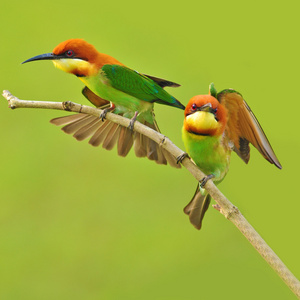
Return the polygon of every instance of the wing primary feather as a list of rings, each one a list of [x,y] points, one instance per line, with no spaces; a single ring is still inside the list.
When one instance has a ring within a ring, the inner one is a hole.
[[[145,136],[144,139],[144,144],[146,148],[146,151],[148,159],[157,161],[158,160],[158,156],[157,149],[158,144],[149,138]],[[153,124],[148,123],[150,122],[145,122],[145,125],[156,131],[160,132],[156,122],[154,121]],[[155,120],[154,118],[152,119]]]
[[[220,92],[217,96],[219,102],[227,108],[228,114],[228,120],[226,130],[226,135],[234,144],[234,150],[246,163],[249,161],[250,153],[249,142],[260,152],[265,159],[276,166],[280,169],[282,168],[263,130],[255,116],[241,94],[231,89]]]
[[[77,121],[70,123],[67,125],[61,128],[64,132],[68,134],[72,134],[76,132],[79,129],[84,126],[88,124],[93,120],[94,116],[88,115]]]
[[[110,129],[112,127],[113,123],[107,120],[105,120],[103,124],[94,134],[89,141],[89,145],[90,144],[95,147],[99,146],[103,140],[106,136],[106,134]]]
[[[157,161],[158,157],[156,145],[156,143],[152,140],[148,138],[147,137],[148,142],[147,140],[147,155],[148,159]]]
[[[165,164],[169,163],[170,165],[171,166],[177,168],[181,168],[181,165],[177,163],[176,159],[169,152],[164,149],[158,144],[152,140],[144,136],[142,136],[142,143],[146,153],[146,155],[150,160],[154,160],[159,164]],[[145,125],[158,132],[160,132],[160,131],[153,114],[153,124],[151,124],[145,121]]]
[[[55,125],[58,126],[64,125],[68,124],[72,122],[72,123],[85,117],[89,115],[85,114],[79,113],[80,114],[76,114],[60,117],[58,117],[50,120],[50,123]]]
[[[146,152],[146,148],[144,144],[144,136],[137,132],[136,133],[134,141],[134,147],[135,155],[138,157],[145,157],[147,153]]]
[[[241,113],[245,119],[249,119],[250,126],[248,128],[249,140],[246,135],[246,137],[258,150],[269,162],[275,164],[280,170],[282,167],[273,150],[260,124],[253,113],[248,105],[244,99],[244,108]],[[248,112],[249,116],[249,118],[247,118],[246,112]]]
[[[181,168],[181,164],[177,163],[177,162],[174,156],[164,149],[162,149],[162,152],[165,158],[170,165],[171,166],[175,168]]]
[[[118,137],[119,137],[120,129],[120,125],[114,123],[112,127],[108,133],[104,141],[103,142],[102,147],[107,150],[111,150],[114,146],[116,142]]]
[[[97,117],[95,117],[95,119],[90,123],[84,126],[74,133],[76,134],[72,135],[79,141],[81,141],[89,137],[99,128],[103,125],[103,124],[102,120]]]
[[[166,165],[168,162],[172,167],[181,168],[180,164],[177,164],[175,158],[159,145],[155,142],[147,137],[137,132],[133,133],[129,129],[114,123],[107,120],[103,122],[97,117],[91,115],[79,113],[81,114],[78,114],[55,118],[50,121],[53,125],[66,125],[62,129],[65,133],[70,134],[79,141],[81,141],[90,137],[89,144],[96,147],[103,143],[103,148],[110,150],[114,147],[117,142],[118,146],[118,154],[124,157],[128,154],[134,143],[134,150],[137,157],[147,157],[151,160],[153,160],[157,163]],[[143,123],[154,130],[160,132],[153,114],[153,124],[144,121]],[[90,94],[90,91],[84,90]]]
[[[120,132],[118,144],[118,155],[122,156],[123,157],[127,156],[133,144],[133,134],[131,130],[127,128],[122,126]]]
[[[156,149],[157,147],[157,158],[156,163],[158,164],[162,164],[167,165],[167,160],[165,155],[164,154],[163,150],[164,150],[161,146],[157,144]]]

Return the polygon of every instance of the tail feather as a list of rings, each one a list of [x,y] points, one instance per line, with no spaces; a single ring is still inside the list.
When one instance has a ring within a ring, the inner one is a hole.
[[[196,229],[200,230],[202,226],[202,221],[207,210],[209,206],[211,197],[208,193],[202,194],[200,190],[199,185],[197,185],[197,188],[195,193],[192,199],[189,203],[184,209],[184,213],[188,215],[191,223]]]

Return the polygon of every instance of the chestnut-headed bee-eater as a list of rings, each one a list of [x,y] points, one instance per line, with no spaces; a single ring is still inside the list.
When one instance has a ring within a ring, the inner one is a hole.
[[[248,163],[250,156],[249,142],[260,152],[265,159],[280,169],[282,168],[268,140],[255,116],[240,93],[232,89],[226,89],[218,93],[216,91],[213,84],[210,84],[210,95],[197,95],[190,99],[185,109],[182,136],[186,151],[198,167],[207,175],[197,186],[196,192],[188,205],[184,208],[184,212],[189,216],[190,221],[195,228],[200,229],[202,225],[202,220],[210,202],[210,196],[207,192],[204,187],[208,179],[212,179],[216,185],[223,180],[229,169],[230,159],[232,150],[236,152],[246,164]]]
[[[56,125],[65,125],[62,130],[74,136],[78,141],[91,137],[89,143],[94,146],[102,145],[105,149],[111,150],[118,141],[118,153],[121,157],[127,155],[133,144],[136,156],[141,157],[146,157],[160,164],[167,164],[167,160],[173,167],[179,167],[175,158],[150,139],[138,133],[132,133],[134,121],[137,120],[155,130],[159,131],[153,112],[153,107],[155,102],[179,108],[184,110],[185,108],[180,102],[163,89],[166,87],[175,87],[180,86],[173,82],[140,73],[127,67],[111,56],[98,52],[94,46],[81,39],[71,39],[61,43],[54,48],[53,52],[40,55],[30,58],[22,63],[40,60],[52,60],[56,67],[68,73],[76,75],[85,85],[83,93],[86,98],[97,107],[105,109],[100,118],[84,114],[71,115],[54,119],[50,122]],[[131,118],[130,127],[126,128],[106,120],[105,116],[108,111]]]

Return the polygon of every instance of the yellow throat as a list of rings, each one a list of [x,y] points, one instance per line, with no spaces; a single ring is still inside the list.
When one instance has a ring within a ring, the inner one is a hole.
[[[197,132],[206,132],[214,131],[219,128],[219,124],[214,115],[211,113],[203,111],[198,111],[194,113],[187,116],[185,121],[188,126],[192,131]]]

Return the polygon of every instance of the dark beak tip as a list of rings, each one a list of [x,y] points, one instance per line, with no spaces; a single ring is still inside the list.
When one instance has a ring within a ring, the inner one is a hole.
[[[45,53],[47,54],[43,54],[35,56],[22,62],[21,64],[24,64],[28,62],[40,60],[51,60],[55,59],[55,55],[52,53]]]

